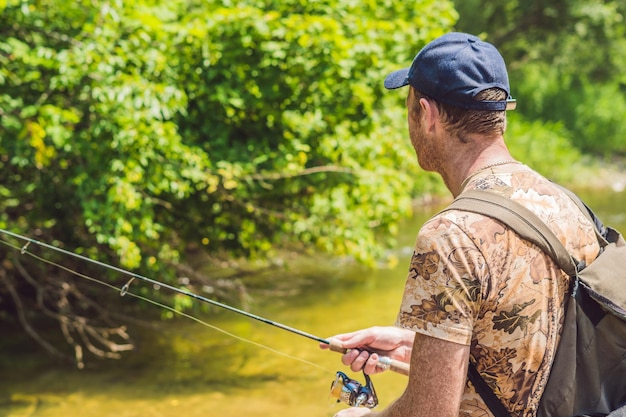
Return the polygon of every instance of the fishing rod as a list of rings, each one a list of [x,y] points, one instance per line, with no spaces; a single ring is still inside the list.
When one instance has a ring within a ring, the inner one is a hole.
[[[202,296],[118,267],[80,255],[76,253],[0,228],[1,233],[27,242],[20,248],[0,239],[0,241],[18,250],[23,254],[27,254],[45,262],[55,265],[87,279],[99,282],[113,289],[117,289],[117,287],[89,277],[38,256],[28,250],[29,245],[33,244],[121,273],[131,277],[120,289],[120,296],[128,295],[141,299],[183,315],[238,339],[242,338],[210,325],[192,316],[177,311],[172,308],[137,295],[129,291],[130,286],[135,278],[209,304],[264,323],[312,340],[328,345],[330,350],[339,353],[345,353],[349,351],[335,341],[325,339],[286,325]],[[365,383],[349,378],[345,373],[338,371],[331,387],[329,397],[334,399],[338,402],[344,402],[353,407],[362,406],[372,408],[377,407],[378,399],[371,378],[363,371]],[[391,370],[404,375],[409,375],[409,364],[391,359],[385,356],[379,356],[377,366],[384,370]],[[266,347],[266,348],[279,353],[273,349]]]

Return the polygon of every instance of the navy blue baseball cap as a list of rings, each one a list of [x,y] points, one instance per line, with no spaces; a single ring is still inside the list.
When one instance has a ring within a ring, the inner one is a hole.
[[[385,89],[394,89],[409,85],[428,96],[440,102],[466,109],[496,111],[513,110],[516,104],[510,95],[510,89],[506,65],[501,55],[493,45],[469,34],[454,32],[443,35],[427,44],[415,57],[410,67],[396,71],[387,76],[384,82]],[[474,99],[477,94],[489,88],[499,88],[506,91],[508,99],[497,101],[481,101]]]

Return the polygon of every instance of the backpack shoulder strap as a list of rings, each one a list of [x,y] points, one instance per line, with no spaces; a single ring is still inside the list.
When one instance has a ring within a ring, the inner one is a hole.
[[[481,397],[494,416],[495,417],[511,417],[511,415],[500,399],[496,395],[484,379],[477,369],[474,363],[470,361],[468,368],[468,377],[474,386],[475,390]]]
[[[504,196],[487,191],[475,190],[468,190],[459,195],[444,211],[454,209],[478,213],[495,219],[505,224],[523,238],[535,244],[551,257],[561,269],[571,276],[576,275],[576,264],[561,242],[542,220],[524,206]]]

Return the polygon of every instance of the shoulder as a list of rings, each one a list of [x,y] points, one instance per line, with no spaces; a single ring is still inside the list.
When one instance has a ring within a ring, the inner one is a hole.
[[[439,213],[424,225],[418,236],[416,244],[416,257],[414,261],[419,260],[422,256],[424,265],[431,265],[435,259],[439,261],[446,280],[452,275],[469,278],[476,283],[472,286],[480,289],[481,295],[485,290],[485,286],[489,287],[490,276],[501,268],[503,264],[510,262],[511,254],[521,255],[525,252],[520,248],[524,243],[516,234],[502,223],[491,217],[475,213],[458,210],[450,210]]]
[[[559,186],[527,167],[521,166],[512,172],[492,173],[483,176],[479,176],[468,183],[464,191],[475,189],[488,191],[508,198],[523,206],[534,214],[550,228],[563,244],[577,259],[590,261],[597,255],[598,247],[594,226],[568,194]],[[490,216],[476,214],[472,215],[461,211],[452,210],[444,212],[444,216],[458,219],[466,218],[466,224],[470,225],[475,224],[482,228],[491,223],[486,220],[484,224],[480,220]],[[480,229],[473,228],[475,232],[480,232]]]
[[[505,231],[503,225],[491,217],[469,212],[457,210],[446,210],[437,214],[425,223],[424,223],[417,236],[416,251],[427,252],[435,250],[440,253],[444,253],[448,254],[461,249],[465,251],[472,250],[479,250],[485,240],[485,236],[501,233]]]

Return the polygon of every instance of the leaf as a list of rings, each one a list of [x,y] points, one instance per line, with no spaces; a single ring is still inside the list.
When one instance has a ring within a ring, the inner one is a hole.
[[[449,313],[442,308],[437,301],[437,297],[433,295],[431,299],[423,299],[421,304],[411,305],[411,313],[401,312],[401,322],[406,326],[414,326],[426,329],[426,323],[429,323],[435,326],[439,323],[448,319]]]
[[[493,328],[496,330],[503,330],[510,334],[511,334],[518,328],[525,331],[529,323],[533,323],[539,316],[541,314],[541,310],[537,310],[532,316],[524,316],[519,314],[523,309],[535,302],[534,299],[522,304],[516,304],[511,311],[501,311],[493,320]]]
[[[430,252],[420,254],[414,253],[411,262],[409,276],[414,279],[419,276],[426,280],[429,280],[431,275],[437,272],[440,259],[439,255],[435,250]]]

